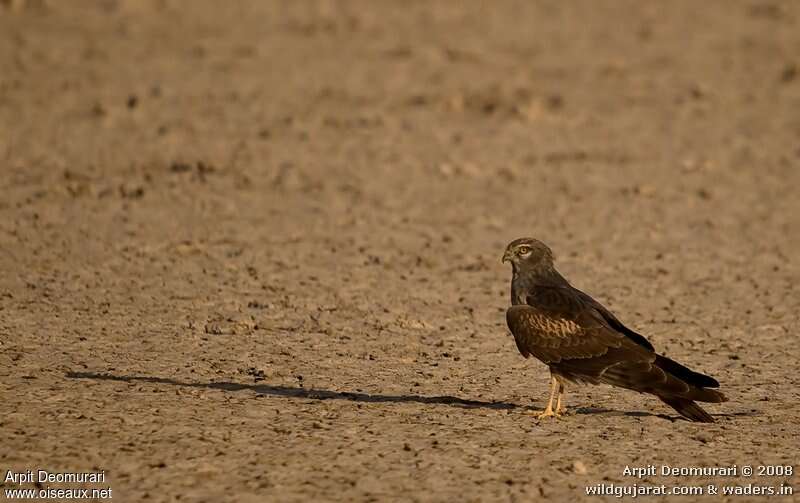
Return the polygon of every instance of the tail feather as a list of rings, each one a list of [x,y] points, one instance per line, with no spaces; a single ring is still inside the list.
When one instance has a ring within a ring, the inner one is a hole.
[[[692,385],[703,388],[719,388],[719,382],[715,379],[709,376],[694,371],[669,358],[662,355],[656,355],[655,364],[665,371]]]
[[[687,398],[701,402],[714,403],[720,403],[728,401],[727,396],[721,392],[711,389],[693,387],[687,397]]]
[[[727,397],[721,392],[711,388],[720,386],[715,379],[693,371],[670,359],[657,355],[655,361],[626,361],[607,367],[601,375],[598,381],[655,395],[687,419],[697,422],[710,423],[715,421],[696,401],[715,403],[727,401]]]
[[[714,418],[699,405],[694,401],[717,403],[724,402],[728,400],[724,394],[712,388],[718,388],[719,384],[717,380],[709,376],[694,371],[664,356],[657,355],[654,363],[668,375],[683,382],[688,387],[688,391],[679,395],[671,394],[656,394],[662,401],[673,408],[684,417],[692,421],[706,423],[714,423]]]
[[[673,408],[684,417],[694,422],[709,423],[716,422],[710,414],[709,414],[693,400],[682,398],[658,396],[662,401]]]
[[[721,403],[728,400],[726,396],[718,390],[719,384],[717,380],[709,376],[693,371],[669,358],[640,350],[633,352],[626,346],[617,347],[609,347],[601,357],[563,359],[556,364],[550,364],[551,370],[567,377],[574,376],[591,383],[603,383],[657,396],[683,416],[692,421],[708,423],[715,421],[697,402]]]
[[[727,397],[721,392],[711,388],[719,388],[719,382],[715,379],[709,376],[693,371],[669,358],[657,354],[654,364],[668,375],[680,381],[689,387],[688,392],[682,393],[674,393],[674,395],[679,395],[683,398],[702,402],[719,403],[727,401]],[[665,395],[668,393],[661,393],[658,395]]]

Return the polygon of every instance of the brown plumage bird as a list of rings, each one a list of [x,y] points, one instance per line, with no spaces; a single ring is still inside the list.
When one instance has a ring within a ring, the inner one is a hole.
[[[711,388],[718,388],[719,384],[714,378],[694,371],[656,352],[648,340],[625,326],[607,309],[588,295],[572,286],[555,268],[552,251],[540,241],[528,237],[510,242],[502,259],[511,262],[513,271],[511,286],[511,306],[507,311],[507,324],[523,357],[534,356],[549,366],[551,373],[551,394],[546,408],[539,417],[558,416],[562,413],[562,398],[566,382],[599,384],[603,383],[654,395],[688,419],[699,422],[714,422],[713,418],[695,401],[716,403],[728,401],[724,394]],[[558,390],[556,409],[552,403]]]

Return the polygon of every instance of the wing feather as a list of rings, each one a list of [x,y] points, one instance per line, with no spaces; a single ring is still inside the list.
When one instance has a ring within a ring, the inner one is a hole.
[[[712,422],[713,418],[693,401],[720,402],[728,400],[723,393],[708,388],[720,386],[715,379],[693,371],[666,357],[657,354],[647,339],[626,327],[603,306],[586,294],[567,285],[556,287],[539,287],[527,293],[526,304],[511,306],[506,312],[507,324],[523,357],[534,356],[549,366],[553,373],[575,381],[608,384],[641,392],[654,394],[686,417],[695,421]]]
[[[574,289],[551,288],[538,290],[534,296],[528,296],[528,304],[512,306],[507,312],[507,323],[515,339],[517,347],[526,358],[532,355],[566,377],[591,382],[605,382],[629,388],[634,387],[640,378],[646,381],[666,381],[665,373],[653,365],[656,355],[652,350],[610,324],[609,319],[610,314],[590,297]]]
[[[507,323],[523,356],[534,356],[549,366],[552,371],[570,379],[594,383],[604,383],[637,391],[706,401],[724,401],[725,397],[720,393],[702,387],[718,385],[716,381],[709,377],[692,371],[674,361],[655,353],[649,343],[642,337],[644,343],[626,332],[620,331],[617,319],[590,297],[574,289],[553,288],[541,290],[528,298],[528,304],[511,306],[507,311]]]
[[[610,349],[626,349],[623,353],[633,351],[637,353],[646,353],[646,349],[632,342],[623,334],[609,326],[602,314],[577,295],[571,295],[558,289],[548,289],[539,293],[535,299],[529,299],[529,304],[512,306],[507,312],[507,323],[515,339],[518,348],[525,357],[534,356],[548,364],[558,363],[565,360],[595,358],[607,354]],[[645,351],[637,351],[638,347]]]

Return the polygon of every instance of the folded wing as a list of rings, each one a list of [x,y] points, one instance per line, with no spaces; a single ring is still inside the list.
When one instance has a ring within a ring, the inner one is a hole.
[[[627,329],[620,330],[621,323],[589,296],[574,289],[559,287],[538,290],[535,296],[529,296],[527,305],[512,306],[507,312],[507,323],[523,356],[533,356],[550,366],[553,372],[573,381],[596,383],[604,383],[637,391],[654,394],[689,418],[698,421],[711,421],[710,417],[691,401],[721,402],[726,399],[720,392],[704,388],[719,386],[713,378],[694,372],[670,359],[656,354],[649,343],[641,336]]]

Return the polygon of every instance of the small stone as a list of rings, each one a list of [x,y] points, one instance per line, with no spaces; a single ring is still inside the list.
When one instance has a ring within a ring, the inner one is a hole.
[[[799,72],[798,70],[798,66],[793,64],[786,65],[781,74],[781,82],[788,83],[794,81],[797,76]]]
[[[129,199],[138,199],[144,197],[144,188],[139,185],[123,184],[119,186],[119,193],[122,198]]]
[[[588,473],[587,467],[585,465],[582,461],[578,460],[577,460],[573,462],[573,472],[580,475],[584,475]]]

